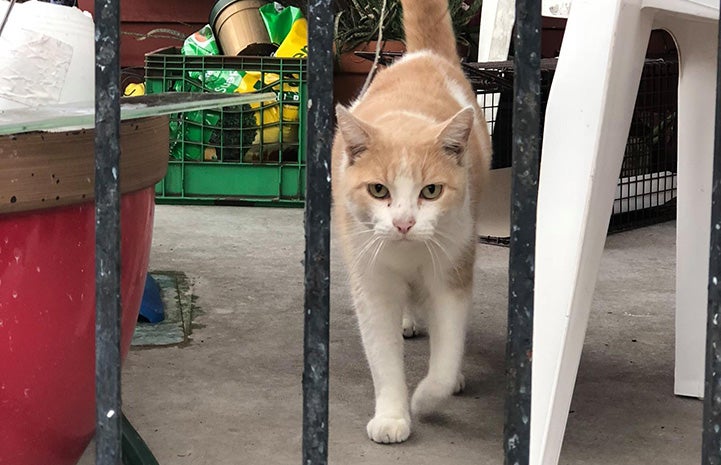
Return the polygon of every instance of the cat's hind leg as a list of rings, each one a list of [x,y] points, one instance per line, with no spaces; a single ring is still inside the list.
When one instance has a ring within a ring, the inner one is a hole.
[[[459,392],[465,387],[465,381],[461,372],[461,367],[464,349],[467,316],[471,303],[471,295],[470,286],[466,289],[455,289],[444,286],[435,290],[431,298],[433,305],[428,317],[431,352],[427,376],[421,381],[416,389],[411,401],[411,409],[414,414],[422,416],[434,413],[442,402],[450,396]]]
[[[404,338],[411,338],[425,334],[424,322],[427,317],[429,301],[427,292],[422,285],[415,283],[410,286],[408,299],[409,303],[403,310],[402,332]]]
[[[456,395],[462,393],[465,389],[465,378],[462,372],[458,372],[457,379],[455,387],[452,394]]]

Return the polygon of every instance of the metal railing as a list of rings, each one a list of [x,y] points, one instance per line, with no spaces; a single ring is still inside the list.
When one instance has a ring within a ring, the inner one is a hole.
[[[511,229],[509,259],[508,316],[506,354],[506,393],[504,439],[505,465],[527,465],[529,460],[531,401],[531,384],[534,284],[534,270],[536,215],[540,153],[541,91],[541,0],[516,0],[516,24],[513,37],[514,43],[514,84],[511,207]]]
[[[721,327],[719,323],[719,313],[721,313],[721,288],[718,281],[721,276],[721,92],[721,35],[719,35],[717,58],[715,134],[713,169],[710,247],[708,293],[707,333],[706,338],[706,358],[704,400],[703,420],[702,465],[717,465],[721,463]],[[721,30],[721,18],[718,26]]]
[[[333,9],[330,0],[308,0],[309,43],[308,66],[308,90],[307,169],[305,223],[306,249],[305,253],[304,358],[303,387],[303,421],[302,464],[307,465],[327,465],[328,444],[329,340],[330,297],[330,183],[331,149],[333,137],[333,59],[332,55],[333,27]]]
[[[513,181],[507,355],[507,397],[504,434],[505,464],[510,465],[528,465],[529,452],[534,269],[533,265],[540,134],[540,0],[516,0],[515,55]],[[305,321],[303,391],[303,465],[326,465],[328,456],[328,411],[330,208],[330,154],[333,134],[332,81],[332,42],[333,18],[330,0],[309,0],[309,69],[307,197],[305,220],[306,242],[305,269]],[[95,0],[96,53],[96,139],[95,143],[96,247],[96,465],[119,465],[121,461],[120,324],[120,282],[119,247],[120,242],[119,167],[119,0]],[[718,464],[721,460],[721,334],[718,322],[721,300],[717,277],[721,275],[721,228],[712,227],[709,285],[709,309],[706,394],[704,408],[703,465]],[[713,225],[721,224],[721,133],[720,124],[721,100],[717,89],[716,146],[714,156]]]
[[[121,461],[121,443],[122,433],[120,335],[121,320],[120,283],[120,216],[119,169],[120,149],[119,142],[120,120],[120,88],[119,34],[120,24],[119,0],[95,0],[95,9],[95,210],[96,214],[95,229],[96,322],[95,327],[96,363],[96,464],[101,465],[119,465]]]

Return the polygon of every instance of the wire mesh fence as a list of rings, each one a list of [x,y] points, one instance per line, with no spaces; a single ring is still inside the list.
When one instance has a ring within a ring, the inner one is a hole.
[[[663,221],[674,219],[676,208],[676,125],[678,74],[678,60],[674,58],[646,59],[641,80],[621,171],[619,177],[609,230],[615,232]],[[511,119],[513,100],[512,90],[514,73],[512,61],[483,63],[467,63],[465,68],[475,88],[492,133],[493,150],[492,169],[511,167],[512,137]],[[556,58],[541,60],[541,125],[557,62]]]

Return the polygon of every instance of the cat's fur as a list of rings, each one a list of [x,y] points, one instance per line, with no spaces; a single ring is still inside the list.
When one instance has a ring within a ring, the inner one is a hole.
[[[338,129],[334,143],[332,177],[335,227],[349,270],[353,298],[360,329],[375,388],[375,415],[367,425],[367,433],[373,441],[387,443],[402,442],[410,436],[411,414],[424,415],[433,412],[444,399],[463,388],[462,362],[467,314],[471,304],[479,199],[489,166],[491,147],[487,127],[473,92],[460,67],[446,0],[402,0],[408,54],[395,64],[379,72],[366,93],[348,109],[337,107]],[[409,406],[403,363],[403,335],[415,335],[419,317],[428,322],[431,350],[428,372],[415,391]],[[437,192],[442,185],[440,195],[432,200],[426,199]],[[375,198],[387,192],[387,198]]]

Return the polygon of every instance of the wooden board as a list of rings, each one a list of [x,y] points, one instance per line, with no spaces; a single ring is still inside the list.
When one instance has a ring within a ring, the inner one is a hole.
[[[94,199],[94,129],[49,133],[39,132],[0,136],[0,214],[20,212],[62,206],[91,201]],[[169,140],[168,116],[156,116],[121,122],[120,136],[121,155],[120,168],[120,188],[122,193],[131,192],[155,185],[165,174],[167,168]]]

